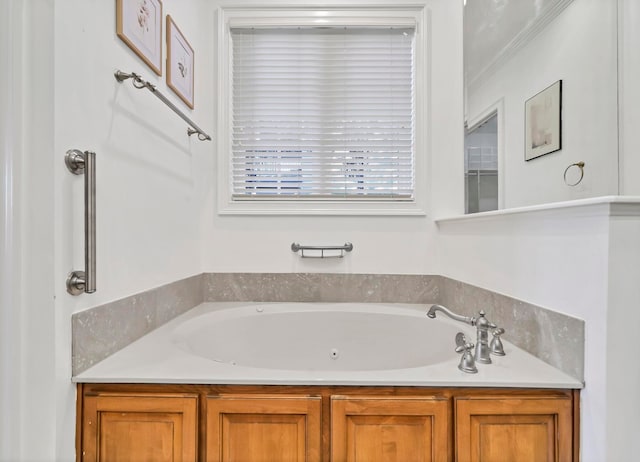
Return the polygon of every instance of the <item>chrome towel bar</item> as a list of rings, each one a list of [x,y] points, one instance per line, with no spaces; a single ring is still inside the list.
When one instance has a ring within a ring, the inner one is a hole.
[[[351,252],[353,249],[353,244],[348,242],[341,246],[313,246],[301,245],[295,242],[291,244],[291,251],[296,252],[301,251],[300,256],[303,258],[340,258],[344,257],[344,252]],[[340,252],[335,254],[325,255],[327,251]],[[312,251],[312,254],[305,254],[305,251]]]
[[[83,151],[73,149],[66,152],[65,163],[70,172],[76,175],[84,174],[84,221],[85,271],[78,270],[70,272],[66,282],[67,290],[71,295],[78,295],[82,293],[94,293],[96,289],[96,188],[95,152]]]
[[[116,80],[121,83],[126,80],[131,78],[134,87],[138,89],[146,88],[172,110],[186,122],[190,127],[187,128],[188,137],[194,134],[198,134],[198,139],[202,141],[209,140],[212,138],[201,129],[189,118],[181,111],[152,84],[149,82],[144,80],[138,75],[132,72],[128,74],[118,70],[113,74]]]

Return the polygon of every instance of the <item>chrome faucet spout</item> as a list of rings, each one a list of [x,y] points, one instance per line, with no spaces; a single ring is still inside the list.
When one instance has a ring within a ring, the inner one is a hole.
[[[475,318],[471,317],[462,316],[454,313],[450,310],[443,306],[438,304],[433,304],[427,313],[428,318],[436,318],[436,312],[440,311],[441,312],[452,319],[461,322],[474,326],[475,324]]]
[[[492,350],[488,341],[488,333],[489,329],[497,329],[496,325],[485,318],[485,313],[482,309],[477,317],[469,317],[456,314],[442,305],[436,304],[432,304],[427,313],[428,318],[436,318],[436,313],[441,312],[452,319],[476,327],[477,339],[475,346],[475,361],[479,363],[488,364],[492,362],[490,355]],[[493,353],[500,355],[501,350],[497,345],[499,338],[494,342]],[[504,332],[504,329],[500,329],[498,336]]]

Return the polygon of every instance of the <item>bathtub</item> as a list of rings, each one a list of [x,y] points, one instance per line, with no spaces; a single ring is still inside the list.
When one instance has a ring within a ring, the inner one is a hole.
[[[422,309],[386,305],[309,303],[305,304],[261,304],[205,313],[183,322],[172,332],[171,339],[180,348],[191,354],[212,360],[244,367],[302,371],[355,371],[401,369],[425,366],[455,358],[454,337],[461,327],[439,322],[428,322]]]
[[[226,303],[205,303],[178,317],[73,378],[75,382],[246,384],[286,384],[434,386],[530,387],[543,388],[582,388],[580,382],[509,343],[508,333],[504,335],[505,357],[492,357],[493,365],[478,364],[478,374],[467,374],[457,369],[460,356],[455,351],[455,335],[461,331],[473,342],[475,338],[474,328],[441,316],[434,319],[427,318],[426,311],[431,305],[334,303]]]

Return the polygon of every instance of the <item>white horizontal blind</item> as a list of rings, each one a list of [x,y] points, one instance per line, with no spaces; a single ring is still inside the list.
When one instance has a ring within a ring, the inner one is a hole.
[[[234,199],[344,199],[409,200],[413,198],[414,103],[413,28],[341,28],[288,28],[232,29],[233,61],[232,193]]]

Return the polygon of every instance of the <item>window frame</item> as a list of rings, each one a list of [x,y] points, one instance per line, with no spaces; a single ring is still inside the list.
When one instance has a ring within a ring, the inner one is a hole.
[[[427,98],[429,82],[429,52],[427,36],[427,13],[423,6],[391,8],[363,7],[347,8],[273,8],[253,9],[233,7],[221,7],[218,12],[218,71],[217,92],[218,96],[217,123],[218,132],[217,143],[218,213],[222,215],[415,215],[426,216],[429,146],[427,129]],[[394,26],[415,28],[415,45],[414,166],[414,196],[412,200],[393,201],[370,198],[342,200],[324,199],[320,200],[298,199],[242,199],[236,200],[232,197],[231,178],[232,161],[231,157],[232,141],[232,71],[231,60],[232,52],[231,27],[285,27],[298,26]]]

